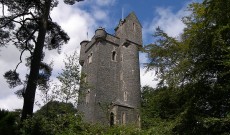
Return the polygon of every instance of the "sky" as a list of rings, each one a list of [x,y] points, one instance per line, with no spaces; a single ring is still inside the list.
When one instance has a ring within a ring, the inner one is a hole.
[[[151,44],[154,41],[152,36],[154,32],[155,28],[159,27],[165,31],[169,36],[178,37],[185,27],[181,20],[183,16],[189,15],[189,11],[187,9],[188,4],[198,0],[86,0],[71,6],[63,3],[63,0],[59,0],[59,5],[51,11],[51,18],[63,28],[71,38],[67,45],[64,44],[59,55],[56,50],[49,51],[45,49],[46,55],[44,59],[47,63],[54,61],[53,73],[51,79],[55,81],[58,74],[64,66],[63,59],[65,58],[65,54],[70,55],[76,50],[79,55],[80,43],[83,40],[90,40],[98,27],[104,27],[107,32],[111,34],[114,34],[114,29],[118,24],[119,20],[126,17],[129,13],[134,12],[142,25],[143,29],[143,45]],[[18,88],[14,89],[10,89],[3,76],[5,72],[11,69],[14,69],[19,61],[20,52],[12,45],[7,45],[7,47],[0,48],[0,108],[11,110],[17,109],[21,109],[23,104],[23,100],[18,98],[14,93]],[[157,83],[154,71],[145,72],[144,64],[148,61],[146,54],[140,52],[140,72],[141,84],[142,86],[147,85],[155,87]],[[22,63],[17,70],[20,74],[20,78],[24,78],[25,74],[30,70]],[[40,94],[36,94],[36,101],[41,102]],[[39,107],[35,105],[35,110],[39,109]],[[2,7],[0,5],[0,11],[2,11]],[[23,60],[26,59],[24,55]]]

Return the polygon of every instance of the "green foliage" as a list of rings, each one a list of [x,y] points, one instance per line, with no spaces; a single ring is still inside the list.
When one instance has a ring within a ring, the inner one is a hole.
[[[143,91],[144,102],[142,103],[143,109],[143,126],[149,129],[161,127],[156,125],[154,121],[161,121],[163,125],[168,125],[170,132],[177,134],[227,134],[229,131],[230,95],[230,66],[229,62],[230,58],[230,52],[229,48],[230,42],[230,13],[229,0],[217,1],[219,0],[205,0],[201,3],[193,3],[188,7],[192,14],[182,19],[187,26],[179,38],[174,38],[170,37],[158,27],[155,34],[155,43],[147,46],[145,51],[149,53],[150,62],[147,65],[148,69],[150,70],[154,69],[160,80],[160,82],[157,89],[151,90]]]
[[[224,134],[228,133],[230,129],[229,126],[230,119],[229,114],[229,102],[226,102],[226,93],[222,91],[218,90],[207,85],[203,85],[203,82],[195,85],[193,84],[182,87],[176,88],[172,88],[166,87],[154,89],[146,86],[142,88],[142,106],[141,110],[142,114],[141,116],[142,120],[142,128],[150,134],[213,134]]]
[[[19,117],[19,112],[15,111],[14,112],[10,112],[6,110],[2,110],[1,108],[0,113],[0,134],[3,135],[14,135],[18,133],[18,129]]]
[[[65,113],[67,114],[63,114],[57,115],[52,119],[49,118],[42,115],[37,115],[32,118],[28,119],[29,120],[24,121],[23,126],[24,127],[20,129],[21,134],[28,135],[60,135],[69,134],[73,135],[79,133],[77,132],[82,130],[82,128],[78,125],[81,125],[81,120],[79,116],[74,116],[76,115]]]
[[[25,135],[96,135],[94,134],[107,135],[115,134],[122,135],[127,135],[146,134],[142,131],[134,126],[130,125],[122,126],[115,126],[111,127],[103,125],[97,124],[87,124],[82,122],[81,116],[77,114],[77,111],[71,103],[66,103],[55,101],[54,102],[50,102],[42,107],[42,108],[35,113],[33,117],[28,119],[23,122],[23,126],[20,130],[20,134]]]
[[[60,73],[58,77],[57,77],[60,82],[60,85],[58,84],[55,85],[55,88],[53,92],[58,100],[59,100],[66,103],[70,102],[76,104],[78,99],[79,86],[81,78],[79,66],[77,53],[75,50],[74,54],[67,56],[69,55],[66,55],[66,59],[64,60],[64,64],[65,66],[63,70],[62,68],[62,73]]]
[[[142,88],[142,97],[141,108],[142,128],[148,132],[150,134],[172,134],[172,130],[176,125],[179,120],[177,117],[183,110],[183,107],[186,102],[183,101],[183,96],[178,96],[181,95],[180,91],[165,88],[155,89],[154,89],[150,87],[146,86]]]
[[[194,3],[190,5],[189,10],[193,13],[189,16],[184,18],[183,20],[186,25],[187,26],[179,39],[177,39],[170,37],[159,28],[156,29],[156,33],[154,34],[156,41],[155,43],[147,46],[145,50],[149,53],[150,63],[147,65],[149,69],[155,69],[158,76],[161,80],[161,84],[174,87],[188,83],[192,83],[205,80],[208,83],[218,82],[227,83],[229,79],[229,61],[230,53],[228,48],[229,44],[229,29],[230,23],[228,18],[229,14],[229,7],[223,6],[221,5],[226,5],[230,1],[224,1],[208,0],[201,3]],[[225,19],[220,19],[216,16],[221,16],[221,18],[225,17]],[[225,11],[224,15],[222,16],[223,11],[223,7]]]
[[[78,114],[77,116],[77,111],[71,103],[65,103],[56,101],[52,101],[43,106],[41,109],[36,112],[32,118],[28,119],[23,122],[23,128],[20,129],[21,134],[30,135],[63,135],[68,134],[73,135],[83,130],[83,126],[81,118]]]
[[[229,102],[226,102],[227,97],[226,93],[217,89],[213,89],[206,85],[202,83],[194,85],[187,85],[183,87],[175,88],[171,88],[167,87],[154,89],[149,87],[143,87],[142,94],[142,106],[141,110],[142,114],[142,128],[147,131],[151,133],[158,134],[201,134],[213,134],[211,133],[219,134],[229,133],[229,120],[230,122],[229,113]]]
[[[47,117],[51,119],[56,117],[56,115],[67,114],[76,114],[77,112],[76,108],[74,108],[73,104],[69,103],[67,103],[56,101],[51,101],[49,102],[43,106],[42,106],[40,110],[39,110],[33,115],[41,115]]]

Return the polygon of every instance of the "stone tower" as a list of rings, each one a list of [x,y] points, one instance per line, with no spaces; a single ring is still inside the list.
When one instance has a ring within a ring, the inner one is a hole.
[[[86,122],[93,123],[100,123],[108,125],[121,124],[136,124],[140,127],[140,79],[139,56],[139,48],[142,47],[142,27],[138,19],[134,13],[130,13],[125,19],[120,21],[118,25],[115,29],[115,35],[108,34],[103,28],[98,28],[95,32],[95,34],[91,40],[92,41],[83,41],[79,44],[81,44],[80,56],[79,60],[82,67],[82,73],[87,76],[83,79],[87,82],[88,86],[84,89],[81,85],[80,92],[79,103],[78,107],[79,111],[83,113],[83,118]]]

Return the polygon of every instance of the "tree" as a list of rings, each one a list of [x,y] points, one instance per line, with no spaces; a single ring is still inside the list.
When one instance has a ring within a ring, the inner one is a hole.
[[[27,78],[25,87],[22,94],[24,99],[24,103],[22,111],[22,120],[27,119],[28,115],[32,116],[33,112],[33,108],[35,95],[39,77],[39,71],[43,66],[42,60],[44,56],[43,49],[45,47],[49,49],[60,49],[61,45],[67,42],[69,39],[68,35],[64,32],[58,24],[52,21],[50,17],[50,11],[58,5],[58,0],[47,0],[43,1],[37,0],[2,0],[0,3],[8,8],[9,15],[5,16],[3,9],[3,16],[0,17],[0,30],[1,34],[0,36],[1,40],[0,45],[13,44],[21,51],[20,60],[21,61],[22,56],[25,51],[29,51],[31,55],[28,59],[28,64],[30,71]],[[12,88],[18,85],[22,84],[18,74],[16,71],[17,67],[16,69],[8,72],[4,75]],[[75,3],[75,2],[80,0],[64,0],[64,2],[71,5]]]
[[[41,109],[37,111],[31,119],[26,119],[28,120],[23,121],[23,126],[20,131],[21,134],[34,135],[60,135],[71,134],[69,135],[76,134],[82,134],[83,128],[84,130],[84,125],[81,118],[77,113],[76,107],[75,109],[73,105],[74,104],[55,101],[51,101],[44,105]]]
[[[146,66],[150,69],[154,68],[161,79],[161,82],[167,85],[172,86],[178,86],[187,83],[192,83],[204,80],[208,83],[224,82],[227,83],[228,81],[230,64],[229,63],[229,27],[229,12],[230,8],[225,4],[230,2],[228,0],[224,1],[206,0],[202,3],[194,3],[190,5],[189,10],[193,13],[189,16],[183,18],[183,20],[187,27],[184,30],[179,39],[177,39],[170,37],[159,28],[156,29],[156,33],[154,34],[156,42],[147,46],[145,50],[149,53],[150,63]]]
[[[228,127],[230,122],[229,116],[230,112],[230,84],[230,62],[229,64],[230,54],[229,46],[230,42],[230,18],[229,20],[230,13],[229,0],[217,1],[219,0],[205,0],[201,3],[193,3],[188,7],[192,14],[182,19],[187,26],[179,38],[169,37],[165,32],[158,28],[155,34],[156,43],[146,46],[146,52],[149,52],[150,63],[147,65],[149,69],[155,69],[160,81],[160,87],[165,86],[175,91],[180,90],[186,98],[185,103],[182,107],[183,108],[177,116],[176,119],[181,118],[180,123],[175,126],[174,131],[180,134],[184,132],[188,134],[194,134],[198,133],[207,134],[223,134],[229,131]],[[191,126],[189,131],[187,125]],[[180,99],[180,96],[176,96],[177,99]]]
[[[54,91],[54,93],[56,97],[57,98],[63,102],[67,103],[70,102],[77,103],[79,91],[79,86],[81,78],[78,60],[77,52],[75,51],[73,55],[66,55],[66,59],[64,60],[64,64],[65,66],[63,70],[62,68],[62,73],[60,73],[58,77],[57,77],[60,82],[60,84],[56,84]]]
[[[17,110],[13,111],[9,111],[2,109],[0,109],[0,134],[9,135],[14,135],[18,133],[18,125],[20,112]]]
[[[149,131],[149,134],[173,134],[173,130],[178,123],[178,118],[181,118],[180,113],[183,112],[183,108],[185,103],[186,105],[186,100],[184,100],[184,94],[182,97],[182,94],[180,90],[171,89],[166,87],[159,88],[155,88],[155,89],[148,86],[144,86],[143,88],[142,86],[141,103],[141,119],[142,129]]]
[[[91,125],[93,124],[83,123],[81,118],[79,114],[76,114],[76,107],[75,109],[73,105],[74,104],[55,101],[51,102],[50,102],[45,105],[39,110],[34,114],[33,118],[25,120],[23,126],[20,131],[21,134],[32,135],[75,135],[102,134],[141,134],[142,132],[141,130],[137,128],[133,125],[119,126],[114,125],[113,127],[97,124]],[[47,112],[47,107],[49,108]],[[143,135],[145,134],[147,133],[143,133]]]
[[[34,114],[37,115],[43,115],[45,117],[49,118],[50,120],[54,118],[55,117],[57,117],[57,115],[66,114],[73,114],[73,115],[77,113],[77,110],[72,103],[67,103],[56,101],[51,101],[49,102],[40,108],[40,110],[39,110]]]

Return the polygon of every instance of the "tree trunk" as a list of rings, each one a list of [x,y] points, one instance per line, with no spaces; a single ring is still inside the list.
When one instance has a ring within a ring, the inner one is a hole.
[[[37,86],[37,82],[39,74],[39,70],[42,57],[44,44],[45,38],[46,33],[47,29],[48,18],[50,11],[51,0],[47,0],[45,4],[46,5],[43,16],[41,18],[39,26],[39,30],[36,45],[35,43],[35,47],[32,58],[31,63],[30,71],[26,88],[24,95],[24,102],[22,112],[21,121],[25,120],[28,116],[32,116],[33,114],[33,110],[35,98],[36,90]]]

